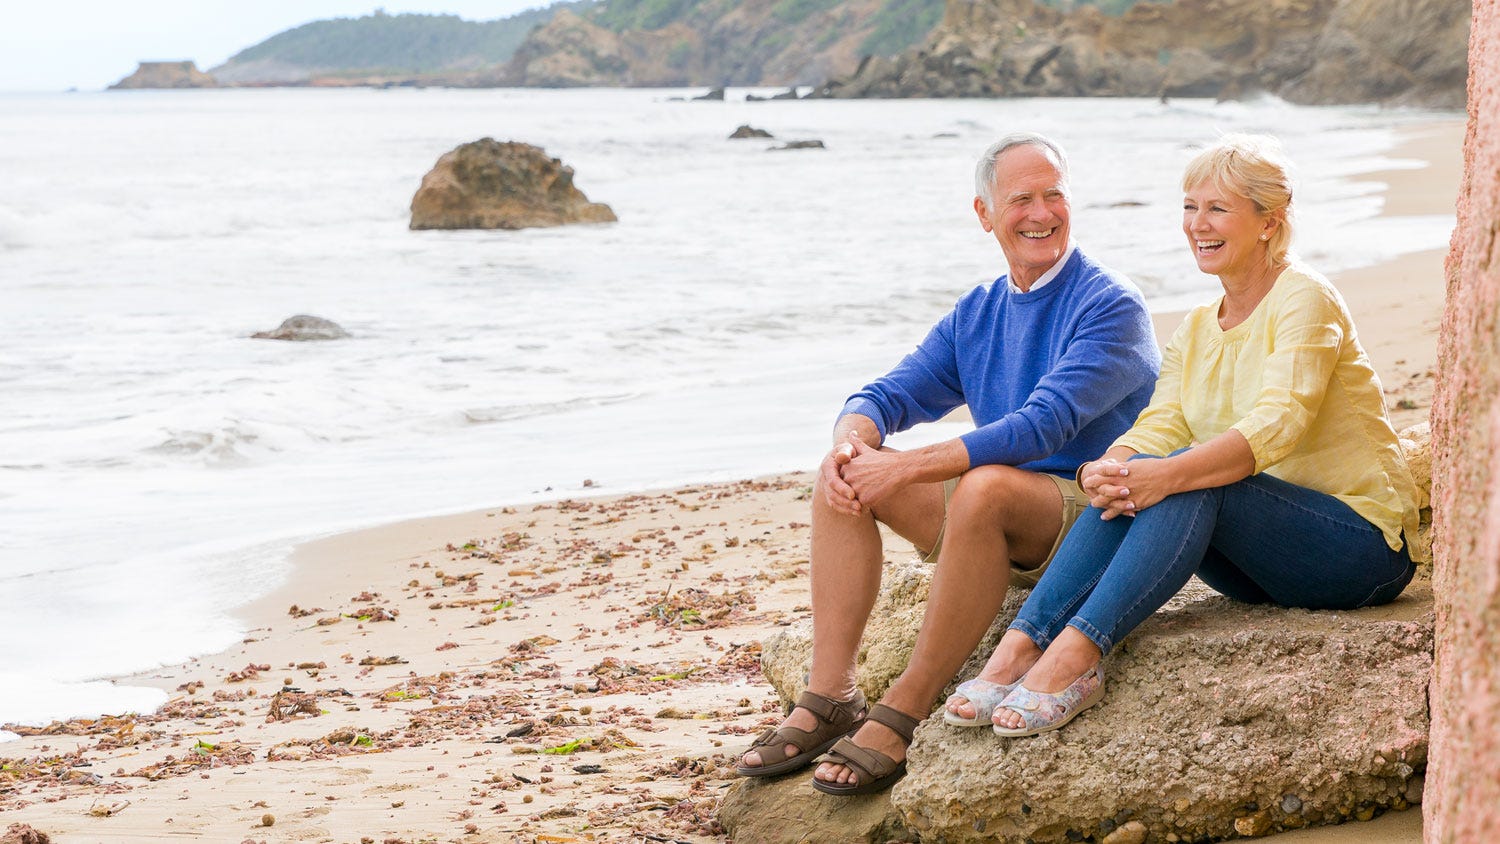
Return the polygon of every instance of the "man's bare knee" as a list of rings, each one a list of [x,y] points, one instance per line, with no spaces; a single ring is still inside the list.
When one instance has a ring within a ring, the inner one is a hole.
[[[1027,472],[1007,466],[989,465],[974,468],[962,475],[948,504],[950,522],[965,515],[976,515],[981,514],[990,519],[1002,519],[1024,508],[1017,507],[1032,491]]]

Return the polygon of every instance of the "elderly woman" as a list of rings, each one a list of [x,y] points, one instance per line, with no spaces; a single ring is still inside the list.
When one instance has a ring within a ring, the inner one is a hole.
[[[1240,601],[1313,609],[1346,609],[1387,603],[1398,596],[1414,573],[1409,541],[1419,525],[1414,484],[1384,407],[1381,387],[1336,288],[1290,255],[1292,195],[1288,166],[1271,137],[1228,136],[1193,159],[1184,175],[1183,231],[1199,269],[1218,276],[1225,295],[1190,312],[1166,348],[1161,376],[1149,406],[1103,456],[1080,467],[1079,478],[1091,501],[983,670],[948,701],[944,718],[953,724],[990,725],[1002,736],[1027,736],[1058,728],[1100,699],[1105,684],[1100,661],[1119,641],[1177,592],[1194,573],[1215,590]]]

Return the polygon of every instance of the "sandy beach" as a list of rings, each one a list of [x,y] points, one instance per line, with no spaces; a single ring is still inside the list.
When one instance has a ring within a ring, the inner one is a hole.
[[[17,729],[24,738],[0,746],[0,827],[24,822],[59,842],[196,840],[213,841],[465,842],[724,841],[713,816],[736,757],[756,732],[780,720],[780,703],[759,672],[759,643],[780,627],[807,616],[808,474],[646,492],[507,507],[393,524],[311,542],[297,549],[291,580],[240,611],[250,631],[239,647],[136,678],[173,696],[159,712]],[[1384,386],[1397,429],[1427,419],[1444,285],[1441,249],[1337,276]],[[1428,167],[1364,175],[1388,185],[1386,215],[1451,214],[1460,176],[1464,122],[1453,117],[1411,129],[1394,156],[1428,162]],[[1420,842],[1420,811],[1405,811],[1364,823],[1284,834],[1286,844]],[[910,553],[901,541],[890,541],[888,557]],[[1158,325],[1169,333],[1178,315],[1160,315]]]

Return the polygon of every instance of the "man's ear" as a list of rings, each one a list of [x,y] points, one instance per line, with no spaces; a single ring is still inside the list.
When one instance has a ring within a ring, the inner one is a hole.
[[[992,233],[993,229],[989,219],[988,210],[983,197],[976,195],[974,199],[974,209],[980,221],[984,231]]]

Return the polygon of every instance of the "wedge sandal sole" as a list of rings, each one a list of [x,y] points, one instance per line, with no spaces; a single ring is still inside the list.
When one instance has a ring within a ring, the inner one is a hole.
[[[1057,729],[1065,725],[1103,698],[1105,688],[1102,682],[1094,691],[1080,701],[1079,705],[1070,711],[1062,718],[1055,722],[1031,728],[1015,729],[1009,729],[994,724],[993,730],[996,734],[1003,737],[1027,737],[1037,735]]]

